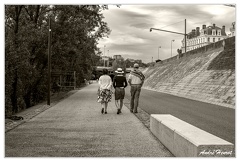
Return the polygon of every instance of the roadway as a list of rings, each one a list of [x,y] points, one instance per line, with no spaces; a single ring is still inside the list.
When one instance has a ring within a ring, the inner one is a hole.
[[[204,130],[225,140],[235,144],[235,109],[220,106],[202,102],[184,98],[175,96],[168,94],[142,89],[140,96],[139,107],[149,114],[170,114],[176,117],[197,127]],[[129,85],[126,89],[126,97],[130,102],[130,88]]]

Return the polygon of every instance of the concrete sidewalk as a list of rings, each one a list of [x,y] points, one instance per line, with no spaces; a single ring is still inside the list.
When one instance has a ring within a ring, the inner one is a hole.
[[[28,121],[5,133],[5,157],[169,157],[173,156],[152,134],[141,122],[141,121],[124,106],[121,114],[117,116],[117,112],[113,98],[108,107],[108,114],[101,114],[101,108],[100,104],[96,102],[97,96],[97,84],[93,83],[60,102],[54,106],[46,110]]]

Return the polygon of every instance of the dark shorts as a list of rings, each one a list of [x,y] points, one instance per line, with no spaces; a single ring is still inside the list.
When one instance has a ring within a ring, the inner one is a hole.
[[[123,88],[116,87],[115,90],[115,100],[124,99],[125,93],[125,89]]]

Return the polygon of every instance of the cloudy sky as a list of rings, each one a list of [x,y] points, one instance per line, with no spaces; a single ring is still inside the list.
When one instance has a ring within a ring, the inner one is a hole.
[[[226,34],[230,33],[229,29],[231,25],[235,21],[236,15],[235,8],[226,6],[221,4],[216,5],[210,4],[205,5],[201,4],[150,4],[142,5],[144,4],[133,4],[135,5],[125,4],[119,8],[114,5],[109,5],[109,9],[103,12],[105,20],[112,31],[108,38],[101,39],[98,46],[104,52],[104,44],[105,46],[105,56],[121,55],[125,58],[140,59],[146,63],[154,60],[158,59],[158,49],[159,51],[159,59],[165,59],[171,57],[171,40],[176,40],[172,44],[172,56],[177,55],[177,49],[181,47],[181,42],[184,36],[180,35],[158,31],[154,31],[150,32],[150,27],[184,33],[184,20],[187,19],[187,33],[199,26],[201,30],[203,24],[208,26],[214,24],[219,27],[226,26]],[[161,46],[161,48],[157,47]]]

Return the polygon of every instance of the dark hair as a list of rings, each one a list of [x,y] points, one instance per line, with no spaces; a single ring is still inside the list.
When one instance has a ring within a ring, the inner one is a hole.
[[[103,74],[108,74],[108,70],[107,69],[103,69]]]

